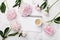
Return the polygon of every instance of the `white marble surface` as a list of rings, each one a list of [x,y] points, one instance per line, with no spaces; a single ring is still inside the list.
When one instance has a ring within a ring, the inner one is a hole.
[[[19,23],[20,22],[22,26],[22,30],[26,32],[27,33],[27,37],[25,38],[16,36],[12,37],[9,37],[5,40],[60,40],[60,24],[51,23],[53,24],[51,24],[55,31],[55,34],[53,36],[49,36],[44,33],[43,28],[41,33],[41,28],[37,27],[34,22],[36,21],[34,20],[38,18],[26,17],[28,18],[22,17],[21,16],[19,12],[18,13],[18,8],[16,7],[15,9],[17,13],[18,17],[17,15],[16,21],[17,19]],[[52,7],[49,14],[51,15],[49,17],[46,17],[44,14],[44,12],[37,12],[34,8],[34,6],[37,4],[41,4],[39,5],[43,4],[41,2],[44,0],[38,0],[36,4],[34,5],[32,0],[23,0],[23,2],[25,2],[31,5],[33,10],[32,15],[42,15],[43,16],[42,20],[45,24],[45,20],[46,21],[53,18],[59,11],[60,13],[60,0]],[[10,26],[9,23],[9,22],[6,17],[6,13],[4,14],[3,15],[0,11],[0,30],[4,30],[5,28]],[[8,7],[11,8],[12,8],[13,4],[14,6],[15,0],[6,0],[8,4]],[[56,0],[48,0],[48,1],[50,5],[54,3]],[[1,3],[2,2],[4,1],[2,0],[0,0],[0,5]],[[2,40],[1,36],[0,35],[0,40]],[[8,10],[7,8],[6,12]],[[41,18],[40,17],[40,19],[41,19]]]

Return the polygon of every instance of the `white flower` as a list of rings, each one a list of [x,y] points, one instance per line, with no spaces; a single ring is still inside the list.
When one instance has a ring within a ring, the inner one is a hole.
[[[27,36],[27,33],[26,32],[22,32],[22,36],[25,37]]]
[[[18,32],[21,28],[21,24],[20,24],[16,21],[12,21],[10,24],[11,29]]]
[[[36,7],[35,5],[35,9],[39,12],[42,10],[40,8],[38,4]]]

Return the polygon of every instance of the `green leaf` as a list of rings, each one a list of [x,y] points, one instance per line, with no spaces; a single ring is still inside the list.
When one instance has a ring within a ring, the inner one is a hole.
[[[47,2],[45,2],[40,6],[41,10],[45,9],[47,5]]]
[[[56,21],[60,21],[60,16],[55,19]]]
[[[6,35],[9,31],[9,27],[7,27],[4,31],[4,36],[6,36]]]
[[[1,5],[0,8],[1,10]]]
[[[56,21],[54,20],[55,23],[60,24],[60,21]]]
[[[0,29],[0,34],[3,38],[3,33]]]
[[[55,23],[60,24],[60,16],[58,17],[54,20]]]
[[[18,32],[10,34],[7,36],[14,36],[18,34]]]
[[[22,32],[21,34],[20,32],[19,37],[22,36]]]
[[[6,5],[4,3],[3,1],[0,8],[2,13],[5,13],[6,7]]]
[[[21,0],[16,0],[15,5],[13,7],[19,6],[20,8]]]
[[[14,7],[18,6],[17,2],[13,7]]]

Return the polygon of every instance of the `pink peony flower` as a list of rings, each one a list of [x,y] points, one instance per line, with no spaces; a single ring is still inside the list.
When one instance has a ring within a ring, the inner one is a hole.
[[[17,32],[21,29],[21,25],[16,21],[12,21],[10,24],[10,26],[12,30]]]
[[[45,33],[47,33],[49,35],[53,35],[54,31],[54,29],[50,26],[46,26],[44,29]]]
[[[32,8],[29,4],[25,3],[21,4],[20,8],[19,8],[22,15],[23,16],[27,16],[31,14],[32,12]]]
[[[12,20],[16,18],[16,13],[14,9],[9,9],[7,12],[7,18],[8,20]]]

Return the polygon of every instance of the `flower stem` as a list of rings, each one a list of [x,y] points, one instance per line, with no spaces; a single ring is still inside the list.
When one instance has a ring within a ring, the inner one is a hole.
[[[49,13],[49,10],[60,0],[57,0],[57,1],[53,3],[50,7],[48,5],[47,8],[47,13]],[[47,4],[48,4],[48,3],[47,2]]]
[[[5,2],[7,0],[2,1]]]
[[[6,4],[6,5],[8,9],[9,9],[8,5],[7,0],[2,1],[7,3]]]
[[[60,12],[52,19],[54,20],[60,13]]]
[[[58,0],[52,4],[49,8],[49,9],[56,4],[59,0]]]
[[[1,39],[4,40],[5,40],[5,38]]]
[[[51,20],[46,22],[51,22],[52,23],[55,19],[60,13],[60,12]]]

